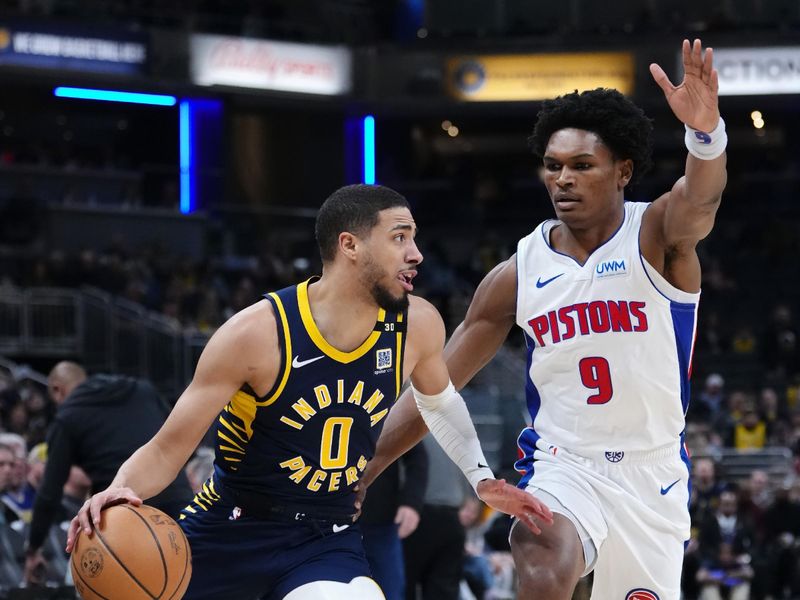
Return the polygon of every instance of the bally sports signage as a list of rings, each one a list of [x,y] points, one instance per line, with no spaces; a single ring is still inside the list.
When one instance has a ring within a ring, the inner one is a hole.
[[[191,37],[191,74],[193,83],[204,86],[218,85],[323,95],[336,95],[347,94],[351,89],[351,52],[345,48],[270,41],[214,35],[198,34]]]
[[[793,47],[727,48],[714,49],[714,64],[719,74],[719,95],[751,95],[800,93],[800,46]]]
[[[451,96],[465,101],[524,101],[539,100],[574,91],[606,87],[616,88],[625,94],[632,94],[634,85],[634,56],[627,52],[599,52],[589,53],[518,55],[499,55],[451,57],[446,64],[448,89]]]
[[[122,30],[102,29],[60,24],[32,24],[10,20],[0,20],[0,65],[123,74],[136,74],[142,72],[147,60],[148,38],[144,34]]]

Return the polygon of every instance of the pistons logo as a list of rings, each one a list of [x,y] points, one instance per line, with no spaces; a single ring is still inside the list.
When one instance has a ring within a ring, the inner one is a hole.
[[[654,592],[650,590],[642,588],[638,588],[631,591],[625,596],[625,600],[660,600],[659,596]]]

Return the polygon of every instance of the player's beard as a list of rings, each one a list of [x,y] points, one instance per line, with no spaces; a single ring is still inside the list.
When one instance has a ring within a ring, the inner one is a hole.
[[[369,256],[363,272],[362,279],[374,300],[380,307],[389,312],[402,312],[407,309],[409,305],[408,294],[404,289],[400,296],[394,296],[385,286],[381,284],[381,279],[385,278],[386,272]]]

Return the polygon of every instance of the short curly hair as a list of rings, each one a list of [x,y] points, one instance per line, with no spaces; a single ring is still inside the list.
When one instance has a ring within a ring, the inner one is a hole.
[[[543,157],[548,143],[553,133],[564,128],[576,128],[596,133],[611,151],[615,159],[630,159],[634,162],[633,184],[652,167],[652,120],[645,115],[644,111],[615,89],[597,88],[598,89],[570,93],[543,102],[532,135],[527,139],[531,149],[539,158]]]

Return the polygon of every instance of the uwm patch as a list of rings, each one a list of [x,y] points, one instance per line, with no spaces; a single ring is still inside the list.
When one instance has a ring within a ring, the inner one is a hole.
[[[659,596],[654,592],[650,590],[643,588],[638,588],[633,590],[632,590],[626,595],[625,600],[660,600]]]
[[[392,367],[392,348],[386,348],[384,349],[380,349],[376,351],[376,370],[383,370],[388,369]]]
[[[624,259],[612,259],[600,262],[595,267],[595,275],[598,279],[601,278],[618,276],[628,274],[628,269]]]

